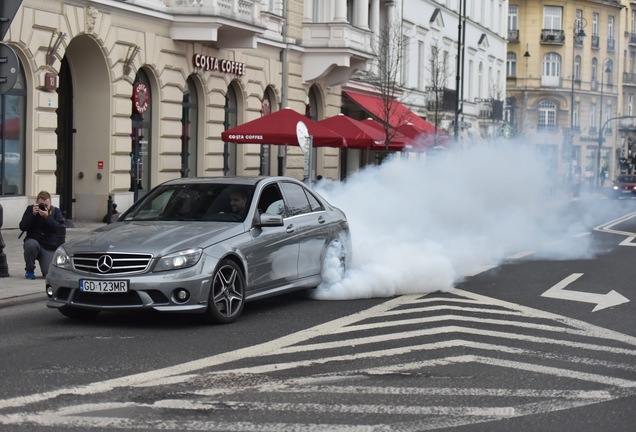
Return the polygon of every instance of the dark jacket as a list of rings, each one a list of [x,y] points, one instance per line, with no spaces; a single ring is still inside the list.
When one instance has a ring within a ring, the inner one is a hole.
[[[51,206],[49,210],[49,217],[45,218],[33,214],[33,205],[29,205],[26,209],[19,224],[19,229],[27,233],[25,239],[35,239],[45,249],[50,250],[54,250],[60,245],[64,243],[66,231],[63,214],[59,208]]]

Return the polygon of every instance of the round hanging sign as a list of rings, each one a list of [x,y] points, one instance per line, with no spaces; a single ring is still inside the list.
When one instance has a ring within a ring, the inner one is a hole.
[[[133,102],[135,109],[139,114],[143,115],[148,108],[149,103],[148,90],[147,86],[143,83],[139,82],[133,85]]]

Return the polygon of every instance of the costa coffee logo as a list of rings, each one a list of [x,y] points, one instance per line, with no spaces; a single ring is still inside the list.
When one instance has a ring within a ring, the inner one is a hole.
[[[133,102],[136,110],[139,114],[143,115],[148,108],[149,104],[148,90],[147,86],[143,83],[136,83],[133,87]]]
[[[246,74],[246,64],[224,59],[219,59],[215,57],[207,56],[200,54],[195,54],[193,57],[193,63],[195,67],[203,69],[207,71],[220,71],[220,72],[242,76]]]

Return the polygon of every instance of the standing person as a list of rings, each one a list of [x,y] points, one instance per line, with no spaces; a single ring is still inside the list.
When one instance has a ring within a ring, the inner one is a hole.
[[[46,276],[55,251],[59,245],[63,244],[65,239],[65,231],[64,218],[60,209],[52,206],[50,194],[46,191],[42,191],[37,195],[35,205],[28,205],[19,224],[19,228],[27,234],[24,241],[25,278],[30,279],[35,279],[35,260],[39,262],[42,275]]]

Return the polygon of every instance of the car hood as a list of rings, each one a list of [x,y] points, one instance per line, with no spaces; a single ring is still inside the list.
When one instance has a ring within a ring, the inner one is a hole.
[[[139,222],[117,222],[95,230],[85,235],[68,242],[63,246],[68,253],[89,252],[127,252],[150,253],[156,256],[195,247],[205,248],[216,243],[221,242],[245,232],[245,228],[242,223],[224,222],[199,222],[161,221]]]

